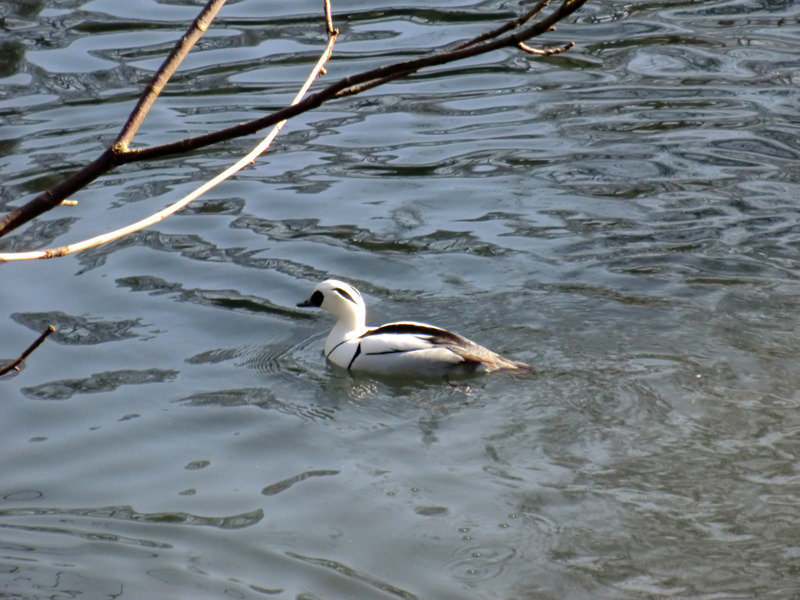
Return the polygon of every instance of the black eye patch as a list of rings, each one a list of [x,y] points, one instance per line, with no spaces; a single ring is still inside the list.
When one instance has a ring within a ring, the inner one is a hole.
[[[324,298],[322,292],[316,290],[312,295],[309,301],[311,305],[316,307],[320,307],[322,303]]]
[[[335,288],[334,291],[352,303],[356,304],[356,302],[353,298],[348,292],[344,290],[339,288]]]

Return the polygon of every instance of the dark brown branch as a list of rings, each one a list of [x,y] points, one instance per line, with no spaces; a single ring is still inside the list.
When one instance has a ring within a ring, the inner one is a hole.
[[[118,164],[114,150],[108,149],[96,159],[37,197],[21,207],[9,213],[0,219],[0,237],[5,234],[59,205],[67,198],[75,192],[85,187],[102,175],[114,169]]]
[[[540,0],[534,7],[521,16],[492,31],[480,35],[452,49],[412,60],[381,67],[341,79],[298,103],[257,119],[228,128],[202,135],[144,149],[129,149],[118,143],[90,164],[22,207],[0,219],[0,237],[10,231],[58,205],[72,194],[103,174],[122,164],[165,157],[186,152],[254,133],[260,130],[318,107],[329,100],[349,96],[414,73],[421,69],[453,62],[507,47],[516,47],[521,43],[550,31],[556,23],[572,14],[589,0],[562,0],[557,8],[537,22],[525,25],[548,5],[551,0]],[[326,26],[331,29],[329,5],[326,1]]]
[[[358,85],[354,85],[344,89],[334,95],[335,98],[341,98],[361,93],[365,91],[403,77],[405,77],[417,71],[415,70],[411,70],[407,71],[399,71],[390,75],[372,80]]]
[[[13,370],[19,370],[19,367],[32,352],[36,350],[49,335],[55,331],[55,328],[50,324],[47,329],[40,335],[38,339],[15,360],[11,363],[0,369],[0,377]]]

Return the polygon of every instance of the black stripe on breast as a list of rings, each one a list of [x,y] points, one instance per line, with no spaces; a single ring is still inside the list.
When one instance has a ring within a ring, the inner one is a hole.
[[[361,343],[360,341],[355,352],[347,368],[349,371],[357,357],[361,354]]]
[[[345,339],[336,345],[326,356],[326,358],[329,358],[335,350],[343,344],[349,340]]]

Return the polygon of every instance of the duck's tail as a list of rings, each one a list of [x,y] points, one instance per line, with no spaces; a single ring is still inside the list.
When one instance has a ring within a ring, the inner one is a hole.
[[[497,360],[491,362],[491,364],[487,364],[486,372],[500,371],[519,374],[530,373],[533,371],[533,367],[525,363],[509,359],[496,355]]]

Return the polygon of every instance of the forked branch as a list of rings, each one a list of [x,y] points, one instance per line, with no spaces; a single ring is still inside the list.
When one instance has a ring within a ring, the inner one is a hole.
[[[114,143],[122,150],[126,150],[150,108],[177,68],[191,49],[207,29],[226,0],[210,0],[179,41],[146,87],[135,107]]]

